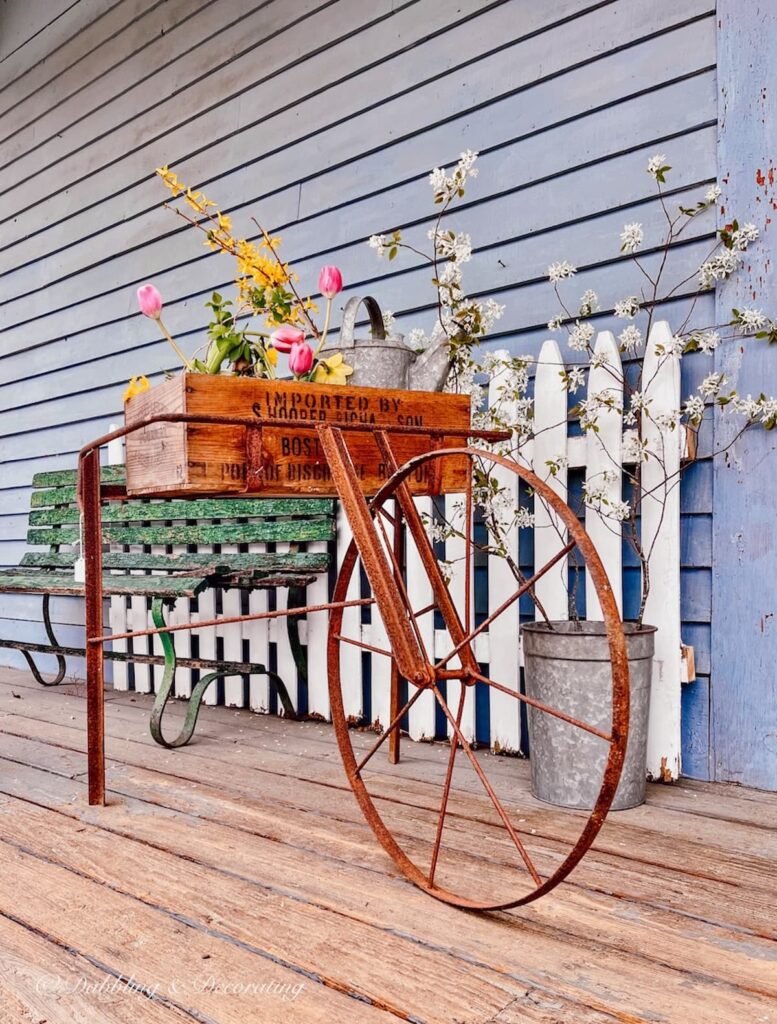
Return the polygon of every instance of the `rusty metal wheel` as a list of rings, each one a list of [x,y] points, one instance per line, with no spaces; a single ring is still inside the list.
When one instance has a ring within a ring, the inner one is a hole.
[[[487,450],[461,448],[433,451],[401,466],[369,504],[423,660],[402,680],[376,603],[371,606],[372,625],[365,630],[360,613],[348,615],[343,607],[332,609],[329,623],[328,672],[333,725],[350,785],[375,836],[403,874],[435,899],[469,909],[502,909],[528,903],[549,892],[572,870],[592,843],[605,818],[618,784],[627,745],[629,676],[623,627],[600,557],[576,516],[546,483],[512,459]],[[554,569],[566,571],[566,557],[575,550],[578,564],[591,574],[603,615],[612,665],[612,725],[606,731],[531,699],[490,675],[476,659],[486,630],[507,613],[517,625],[517,603]],[[522,704],[595,735],[607,749],[602,782],[591,812],[560,811],[539,804],[530,795],[522,762],[479,749],[464,725],[478,691]],[[481,570],[500,530],[492,517],[484,514],[483,489],[494,481],[516,501],[518,477],[545,506],[558,536],[558,553],[527,579],[510,559],[514,585],[494,612],[476,614],[474,575]],[[405,482],[412,477],[444,480],[450,460],[467,460],[466,490],[452,502],[461,522],[450,522],[451,512],[434,526],[420,514]],[[344,651],[369,653],[374,663],[386,659],[380,676],[393,693],[382,723],[365,723],[353,679],[343,672]],[[434,703],[437,719],[447,727],[449,742],[422,746],[405,742],[399,759],[399,736],[417,702]],[[339,571],[333,602],[343,602],[356,596],[370,574],[352,540]],[[454,569],[456,583],[449,586],[428,533],[443,533],[454,539],[459,555]],[[408,565],[422,566],[432,599],[415,608],[406,580]],[[372,725],[377,734],[355,726]]]

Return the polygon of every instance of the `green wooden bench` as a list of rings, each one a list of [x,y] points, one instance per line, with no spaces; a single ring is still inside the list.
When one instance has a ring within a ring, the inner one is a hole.
[[[330,553],[299,550],[300,543],[333,540],[335,528],[335,503],[328,499],[264,499],[236,497],[214,499],[112,500],[103,506],[104,595],[142,596],[152,599],[151,613],[156,628],[165,626],[165,609],[171,609],[180,598],[194,598],[209,588],[250,590],[288,587],[288,608],[304,608],[306,587],[330,566]],[[35,679],[43,685],[57,685],[65,676],[66,658],[84,656],[84,648],[65,647],[56,640],[49,612],[52,595],[81,596],[85,590],[75,573],[80,537],[75,471],[53,471],[34,476],[27,543],[42,550],[26,552],[17,568],[0,570],[0,592],[42,594],[42,616],[48,644],[0,638],[0,646],[21,651]],[[297,716],[283,679],[262,664],[176,657],[173,633],[161,633],[163,656],[105,649],[105,657],[112,660],[165,665],[151,717],[151,732],[157,742],[168,747],[182,746],[191,739],[204,693],[213,681],[224,676],[260,674],[268,676],[287,715]],[[173,687],[177,666],[208,670],[193,686],[182,730],[172,741],[162,735],[162,717]],[[306,655],[299,634],[299,615],[286,618],[291,649],[303,684],[307,681]],[[101,470],[101,482],[120,494],[125,481],[124,466],[110,466]],[[56,656],[58,671],[53,680],[43,680],[33,656],[38,652]],[[289,552],[248,552],[247,544],[289,542]],[[219,545],[239,546],[238,552],[222,553]],[[214,546],[213,553],[191,550],[198,545]],[[185,553],[172,553],[173,546],[189,548]]]

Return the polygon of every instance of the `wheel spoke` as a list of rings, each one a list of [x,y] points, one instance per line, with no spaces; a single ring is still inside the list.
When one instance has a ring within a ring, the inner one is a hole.
[[[429,885],[433,885],[439,853],[452,780],[455,760],[459,744],[458,735],[454,733],[452,740],[439,816],[434,848],[432,854],[428,879]],[[456,718],[457,731],[460,728],[466,694],[466,689],[463,685],[460,689],[459,703]]]
[[[543,712],[560,719],[567,723],[590,733],[607,742],[612,742],[612,736],[594,726],[573,717],[538,700],[520,692],[505,686],[475,671],[473,674],[477,680],[491,687],[509,695]]]
[[[373,745],[365,756],[358,764],[356,768],[356,774],[360,774],[364,767],[388,737],[398,726],[402,718],[410,709],[423,691],[423,688],[418,688],[400,711],[396,715],[388,727]]]
[[[411,613],[413,618],[417,620],[417,619],[430,612],[435,610],[437,606],[436,602],[432,602],[416,612]]]
[[[455,720],[439,688],[434,684],[433,689],[444,713],[453,728],[454,733],[468,757],[475,771],[484,787],[533,880],[538,887],[542,884],[542,880],[526,850],[518,833],[510,821],[508,816],[470,746]]]
[[[364,650],[391,658],[393,658],[392,651],[384,649],[350,638],[344,636],[340,634],[334,634],[334,638],[344,643],[349,644]]]
[[[488,627],[491,623],[508,609],[517,600],[527,592],[533,589],[537,581],[543,576],[559,561],[568,554],[576,546],[576,542],[572,541],[563,548],[535,574],[523,584],[474,630],[465,637],[442,659],[435,665],[435,669],[443,668],[460,650]]]

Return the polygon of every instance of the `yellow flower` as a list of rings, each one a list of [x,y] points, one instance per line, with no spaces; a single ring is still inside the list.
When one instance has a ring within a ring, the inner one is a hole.
[[[164,183],[171,191],[176,198],[185,188],[179,181],[176,174],[168,169],[170,168],[166,165],[161,168],[156,168],[156,172],[161,178]]]
[[[123,396],[123,401],[126,402],[135,396],[150,389],[150,383],[146,377],[142,376],[134,376],[131,378]]]
[[[228,215],[218,212],[217,217],[218,225],[221,230],[222,231],[227,234],[231,233],[232,229],[232,223],[231,219]]]
[[[327,359],[321,359],[316,367],[313,379],[315,383],[338,385],[345,385],[349,376],[353,373],[353,368],[345,363],[343,353],[337,353]]]
[[[278,357],[278,353],[276,349],[272,347],[268,347],[265,351],[265,355],[268,362],[272,365],[277,367]]]

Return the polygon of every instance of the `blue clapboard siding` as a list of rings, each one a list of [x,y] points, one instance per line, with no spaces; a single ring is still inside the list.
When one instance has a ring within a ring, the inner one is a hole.
[[[642,221],[649,248],[658,238],[662,215],[643,167],[654,151],[666,152],[672,165],[671,202],[693,202],[716,176],[715,0],[655,4],[652,0],[460,1],[264,0],[78,2],[0,66],[0,559],[12,565],[22,554],[31,475],[40,469],[72,466],[78,447],[119,417],[125,380],[140,371],[157,380],[172,363],[170,350],[135,309],[134,288],[151,277],[164,293],[167,321],[189,353],[202,345],[203,303],[212,289],[228,287],[232,263],[203,250],[198,239],[160,205],[165,197],[152,169],[164,162],[217,199],[247,235],[252,212],[280,234],[305,288],[312,290],[322,261],[342,266],[350,294],[372,292],[397,315],[400,329],[430,324],[433,295],[425,267],[410,258],[381,264],[363,243],[370,234],[400,226],[409,241],[423,243],[434,214],[426,178],[431,166],[452,164],[465,147],[480,151],[480,171],[455,218],[480,251],[466,274],[470,290],[492,295],[508,307],[492,344],[536,353],[556,304],[544,276],[548,262],[565,258],[580,265],[571,296],[593,286],[605,307],[597,326],[614,326],[606,310],[639,285],[617,249],[623,221]],[[709,479],[697,466],[683,488],[683,607],[699,666],[709,672]],[[707,246],[715,223],[701,219],[671,260],[671,274],[683,278]],[[1,597],[0,615],[34,635],[35,610],[27,599]],[[705,721],[688,694],[708,691],[706,676],[686,691],[693,723]],[[63,604],[54,609],[65,624],[77,621],[77,612]],[[712,300],[697,307],[698,323],[710,321]],[[699,724],[688,749],[707,748]],[[688,360],[687,387],[702,372]],[[626,570],[631,604],[637,574]],[[672,304],[665,315],[679,317],[682,304]],[[29,5],[8,0],[17,15]]]

